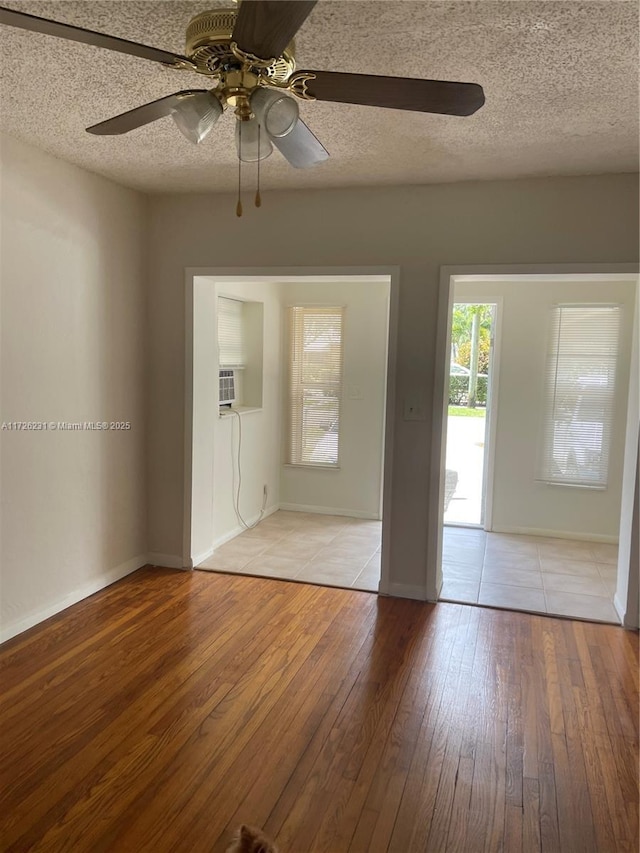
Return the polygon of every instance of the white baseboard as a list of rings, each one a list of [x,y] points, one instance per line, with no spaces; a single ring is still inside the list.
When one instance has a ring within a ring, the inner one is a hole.
[[[633,610],[630,613],[625,606],[621,602],[616,591],[614,595],[613,600],[614,607],[623,627],[628,630],[637,630],[639,626],[637,616],[634,615]]]
[[[280,503],[271,506],[266,509],[262,517],[263,520],[279,510],[336,515],[373,520],[378,520],[378,517],[373,514],[355,510],[329,508],[309,505],[289,504]],[[215,550],[238,536],[245,531],[245,527],[239,524],[237,526],[216,538],[211,548],[195,556],[192,561],[193,566],[197,566],[205,560],[212,556]],[[255,524],[260,517],[259,512],[248,520],[249,525]],[[165,562],[157,564],[177,569],[179,566]],[[163,555],[150,555],[158,558]]]
[[[524,535],[592,542],[606,544],[618,544],[618,537],[600,534],[569,531],[563,531],[533,528],[493,525],[491,532],[499,533]]]
[[[422,585],[410,585],[398,583],[388,583],[384,589],[381,581],[379,588],[380,594],[396,597],[404,598],[423,601],[427,601],[426,588]]]
[[[201,556],[194,558],[194,565],[197,565],[212,555],[215,550],[245,531],[246,528],[239,523],[235,528],[220,536],[214,542],[212,548]],[[273,506],[266,508],[262,517],[262,521],[281,508],[277,503]],[[255,524],[261,516],[259,512],[251,518],[247,520],[250,526]]]
[[[365,511],[340,508],[284,503],[280,503],[279,509],[287,511],[334,515],[352,517],[370,520],[380,520],[379,514],[371,513]]]
[[[190,560],[191,564],[190,568],[194,568],[196,567],[205,560],[212,556],[217,546],[214,546],[201,553],[196,555]]]
[[[166,568],[179,569],[190,568],[183,565],[184,562],[181,556],[165,554],[154,552],[148,554],[147,561],[150,564],[154,566]]]
[[[106,572],[100,576],[78,587],[71,592],[44,608],[35,610],[7,626],[3,626],[0,632],[0,642],[4,642],[36,625],[54,615],[101,590],[127,575],[148,564],[149,560],[148,555],[144,554],[134,558]]]
[[[614,608],[617,613],[621,623],[624,625],[625,618],[626,612],[625,614],[625,609],[619,599],[617,593],[615,593],[613,599]]]

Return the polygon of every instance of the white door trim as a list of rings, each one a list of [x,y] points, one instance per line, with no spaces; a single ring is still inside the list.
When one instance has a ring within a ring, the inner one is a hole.
[[[485,530],[492,530],[493,510],[494,475],[497,418],[499,399],[499,371],[501,348],[503,305],[503,299],[499,297],[491,300],[491,304],[496,305],[492,330],[493,341],[491,353],[489,376],[489,384],[487,397],[488,417],[485,434],[486,450],[484,460],[483,483],[483,526]]]

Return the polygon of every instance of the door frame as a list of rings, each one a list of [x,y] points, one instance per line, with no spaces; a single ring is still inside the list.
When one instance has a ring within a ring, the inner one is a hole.
[[[388,595],[392,582],[390,575],[393,455],[396,400],[396,374],[398,339],[400,266],[383,266],[295,267],[276,266],[262,267],[191,267],[185,269],[185,374],[184,429],[183,529],[182,568],[194,569],[191,553],[192,507],[193,427],[194,379],[194,282],[196,278],[207,277],[219,281],[240,279],[247,283],[256,280],[282,281],[288,278],[298,278],[336,281],[352,278],[383,277],[389,280],[389,295],[386,373],[386,397],[384,421],[381,570],[378,592]]]
[[[455,282],[452,291],[451,310],[448,316],[448,332],[449,350],[451,345],[452,313],[454,304],[472,305],[477,304],[490,304],[496,307],[491,331],[492,339],[488,380],[485,428],[485,444],[483,456],[482,495],[481,494],[482,520],[481,525],[467,525],[459,523],[461,527],[471,526],[475,528],[480,527],[485,530],[490,530],[492,525],[495,448],[495,440],[499,387],[499,366],[501,339],[503,300],[500,296],[493,298],[488,302],[455,298]],[[445,391],[443,419],[443,438],[445,458],[446,459],[448,416],[448,398]]]
[[[442,560],[446,441],[446,420],[448,397],[448,364],[451,340],[449,319],[451,315],[454,295],[454,278],[459,277],[471,277],[478,281],[500,278],[538,278],[542,276],[579,276],[589,275],[634,278],[636,282],[636,303],[640,298],[639,264],[560,264],[522,264],[506,265],[494,264],[446,265],[440,267],[434,386],[432,414],[432,429],[430,494],[435,503],[434,509],[429,513],[428,530],[428,565],[433,565],[435,569],[428,581],[429,600],[439,600],[442,583]],[[637,553],[632,522],[634,515],[633,507],[627,506],[634,498],[623,490],[622,501],[618,571],[618,591],[622,588],[626,591],[626,601],[620,601],[616,595],[614,603],[624,627],[637,628],[639,623],[638,604],[634,597],[637,593],[637,578],[632,577],[633,561],[624,561],[624,555]],[[635,471],[637,463],[630,441],[625,447],[625,468],[632,464]],[[632,435],[638,424],[632,423],[638,412],[627,411],[627,433]],[[638,383],[639,367],[631,365],[630,383]],[[624,571],[626,583],[621,584],[621,575]]]
[[[494,323],[492,330],[493,340],[491,348],[487,397],[487,405],[489,418],[486,426],[485,437],[486,446],[485,450],[483,476],[483,518],[482,525],[485,530],[491,530],[493,519],[493,501],[494,475],[497,417],[499,401],[499,369],[501,353],[503,306],[502,297],[490,303],[495,305]]]

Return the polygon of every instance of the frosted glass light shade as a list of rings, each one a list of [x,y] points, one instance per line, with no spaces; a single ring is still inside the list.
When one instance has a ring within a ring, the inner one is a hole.
[[[291,132],[284,137],[273,137],[273,143],[294,168],[308,168],[325,161],[329,158],[329,153],[300,118]]]
[[[257,118],[270,136],[280,138],[286,136],[293,131],[299,117],[299,108],[295,99],[273,89],[259,88],[251,96],[251,107]]]
[[[239,159],[245,162],[254,162],[265,159],[273,152],[273,147],[263,126],[259,129],[260,125],[257,117],[247,121],[236,121],[235,136],[236,146]]]
[[[223,108],[219,100],[210,92],[202,92],[183,99],[172,113],[173,120],[181,132],[191,143],[198,144],[206,137],[222,114]]]

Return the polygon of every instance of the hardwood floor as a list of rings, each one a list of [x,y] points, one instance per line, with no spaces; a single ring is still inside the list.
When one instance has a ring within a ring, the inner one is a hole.
[[[3,750],[0,825],[3,851],[224,851],[231,831],[243,821],[265,827],[285,853],[347,853],[435,851],[638,851],[638,636],[616,627],[443,603],[434,606],[358,592],[240,576],[144,569],[1,647],[3,692],[0,723]]]

